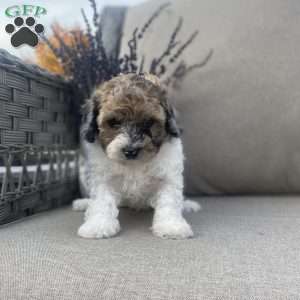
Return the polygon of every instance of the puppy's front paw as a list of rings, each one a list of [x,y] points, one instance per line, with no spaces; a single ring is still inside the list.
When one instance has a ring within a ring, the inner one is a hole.
[[[182,218],[182,219],[177,220],[173,220],[159,221],[155,222],[152,227],[153,234],[161,238],[166,239],[184,239],[189,238],[193,236],[193,232],[189,224]]]
[[[103,218],[103,216],[94,216],[90,218],[78,229],[78,235],[84,238],[95,238],[93,239],[107,238],[111,237],[117,234],[120,230],[120,225],[118,219],[114,218]]]

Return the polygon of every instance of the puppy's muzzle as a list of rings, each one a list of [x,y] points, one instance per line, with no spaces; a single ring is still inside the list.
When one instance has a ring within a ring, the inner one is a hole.
[[[122,151],[127,160],[133,160],[137,158],[141,149],[141,148],[134,147],[130,146],[127,146],[123,148]]]

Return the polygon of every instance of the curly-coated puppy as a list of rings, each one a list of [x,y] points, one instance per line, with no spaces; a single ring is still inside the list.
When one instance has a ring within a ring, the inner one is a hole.
[[[118,76],[106,82],[96,89],[88,104],[88,116],[82,132],[84,138],[82,149],[80,179],[83,192],[87,198],[74,201],[73,206],[75,210],[86,210],[85,221],[78,231],[79,236],[87,238],[102,238],[114,236],[121,230],[118,218],[118,207],[126,206],[138,209],[152,207],[154,211],[152,230],[155,235],[164,238],[181,239],[191,237],[193,233],[191,228],[182,215],[184,209],[197,211],[200,207],[197,203],[190,201],[184,201],[183,192],[183,163],[184,157],[180,137],[180,132],[176,124],[174,112],[168,100],[167,95],[156,76],[148,74],[139,75],[133,74],[127,74]]]

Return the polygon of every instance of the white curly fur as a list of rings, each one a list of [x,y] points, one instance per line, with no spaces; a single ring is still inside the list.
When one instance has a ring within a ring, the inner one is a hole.
[[[183,211],[188,213],[193,212],[197,212],[201,210],[201,206],[200,204],[196,202],[191,200],[185,199],[183,205]],[[74,211],[85,211],[88,207],[88,202],[92,199],[86,198],[80,198],[82,199],[77,199],[73,201],[73,203],[72,207]]]
[[[74,200],[73,209],[79,211],[86,210],[84,224],[79,228],[78,233],[82,238],[106,238],[116,235],[120,230],[120,225],[118,219],[118,207],[125,206],[137,209],[152,207],[154,211],[152,230],[155,235],[164,238],[180,239],[192,237],[193,233],[191,228],[182,215],[182,211],[197,211],[201,208],[198,203],[188,200],[184,201],[183,194],[183,162],[184,158],[181,140],[177,138],[173,138],[164,143],[156,156],[148,162],[132,162],[128,164],[123,164],[108,158],[97,141],[93,143],[83,142],[83,150],[85,159],[81,158],[80,181],[84,191],[89,191],[89,195],[84,196],[88,198]]]

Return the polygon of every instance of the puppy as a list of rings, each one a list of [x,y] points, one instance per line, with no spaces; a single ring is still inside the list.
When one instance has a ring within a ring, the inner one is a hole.
[[[86,198],[73,201],[73,210],[85,210],[85,221],[78,231],[79,236],[86,238],[107,238],[116,235],[120,230],[120,225],[118,219],[118,207],[125,206],[137,209],[154,208],[154,213],[152,228],[153,234],[161,238],[182,239],[192,237],[193,233],[191,228],[182,215],[183,209],[195,211],[200,209],[200,205],[192,201],[184,201],[183,192],[183,163],[184,157],[180,135],[180,131],[177,127],[173,109],[168,101],[166,93],[156,76],[148,74],[139,75],[133,74],[126,74],[117,76],[98,87],[87,104],[88,110],[87,120],[82,130],[83,136],[80,175],[80,183]]]

